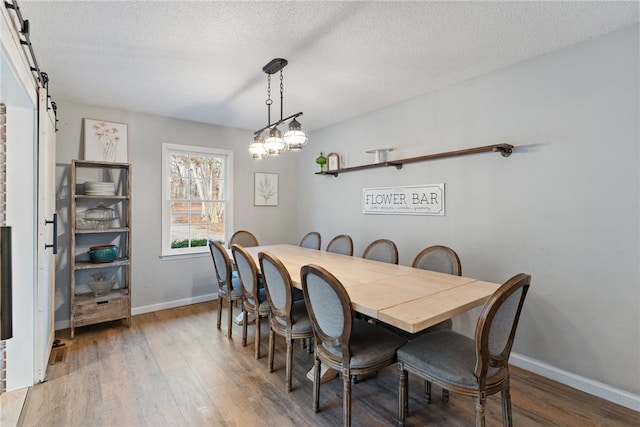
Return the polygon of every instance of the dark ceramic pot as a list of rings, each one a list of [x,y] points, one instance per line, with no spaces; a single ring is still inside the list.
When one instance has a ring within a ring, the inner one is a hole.
[[[100,245],[90,247],[89,253],[90,259],[92,263],[106,263],[114,261],[118,255],[118,245]]]

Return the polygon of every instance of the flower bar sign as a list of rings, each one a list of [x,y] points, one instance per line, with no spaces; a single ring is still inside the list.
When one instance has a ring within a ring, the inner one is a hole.
[[[398,186],[392,187],[364,188],[362,201],[364,214],[383,214],[406,215],[430,215],[445,216],[444,184],[432,184],[428,185]]]

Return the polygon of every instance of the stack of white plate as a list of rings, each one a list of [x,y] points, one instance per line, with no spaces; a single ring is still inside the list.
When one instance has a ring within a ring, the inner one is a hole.
[[[84,183],[85,195],[98,195],[102,196],[109,195],[115,195],[115,186],[113,182],[100,182],[88,181]]]

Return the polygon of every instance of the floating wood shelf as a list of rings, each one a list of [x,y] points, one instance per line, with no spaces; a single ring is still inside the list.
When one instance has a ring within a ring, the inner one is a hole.
[[[339,169],[330,171],[316,172],[315,175],[331,175],[336,177],[341,173],[375,168],[388,167],[395,167],[401,170],[404,164],[413,163],[437,159],[475,154],[489,152],[498,152],[504,157],[509,157],[514,146],[509,144],[496,144],[491,145],[466,149],[426,155],[408,158],[392,160],[378,163],[367,164],[363,165]]]

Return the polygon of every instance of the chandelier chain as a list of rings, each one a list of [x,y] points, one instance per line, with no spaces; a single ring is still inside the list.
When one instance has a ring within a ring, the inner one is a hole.
[[[283,72],[281,68],[280,73],[280,118],[282,121],[283,115],[283,87],[284,89],[283,82]]]
[[[267,95],[267,99],[265,102],[266,105],[270,106],[273,102],[271,98],[271,75],[268,75],[268,82]]]

